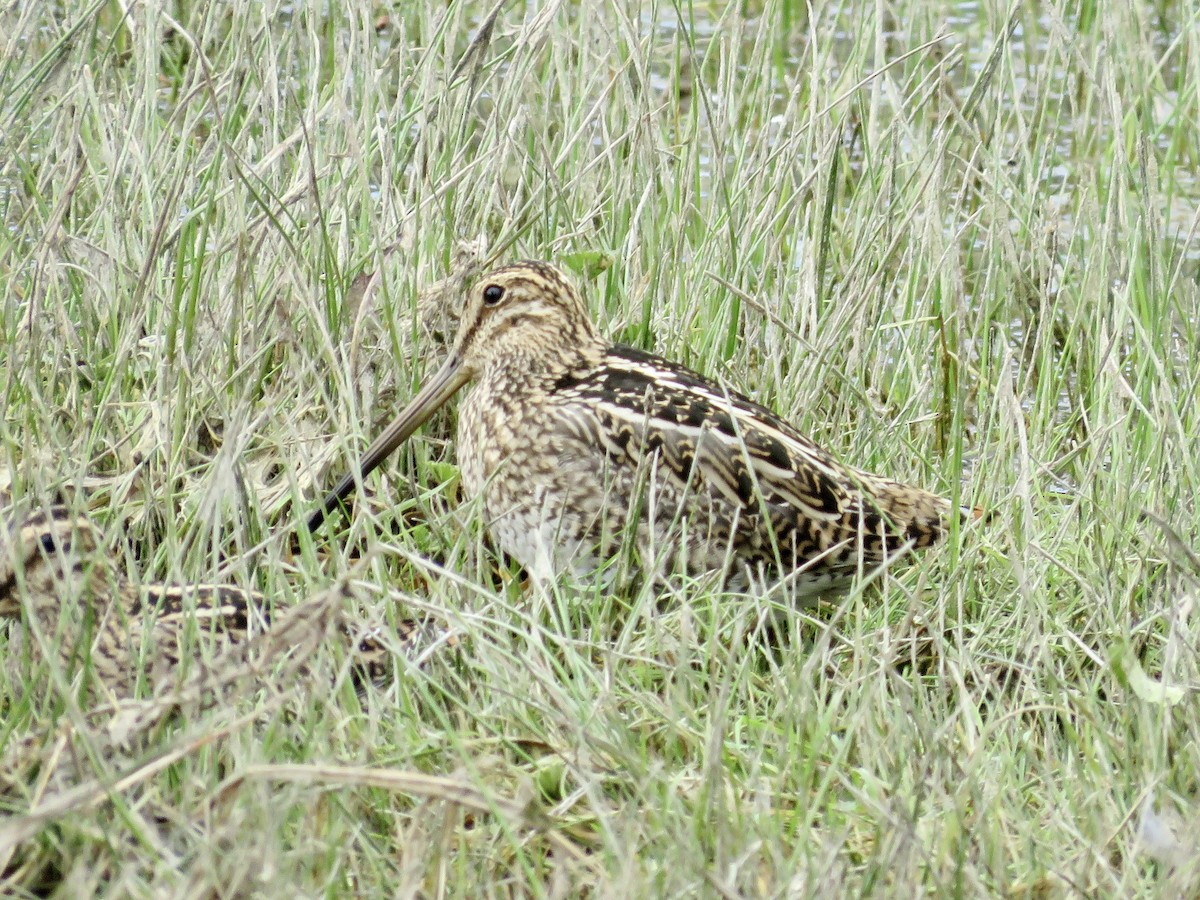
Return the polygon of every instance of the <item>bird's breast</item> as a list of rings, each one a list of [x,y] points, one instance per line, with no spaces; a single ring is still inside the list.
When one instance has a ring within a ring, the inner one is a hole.
[[[474,387],[460,406],[457,439],[457,454],[464,490],[468,499],[480,496],[491,483],[523,487],[523,480],[531,483],[543,475],[558,451],[554,435],[552,402],[545,396],[497,380],[487,386],[480,384]]]

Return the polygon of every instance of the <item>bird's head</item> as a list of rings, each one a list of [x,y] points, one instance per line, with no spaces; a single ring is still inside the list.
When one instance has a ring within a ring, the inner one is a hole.
[[[506,367],[527,373],[565,371],[603,348],[603,342],[589,316],[582,296],[561,270],[547,262],[523,261],[496,270],[482,277],[469,292],[449,354],[444,364],[365,452],[358,466],[359,478],[365,478],[467,383],[496,367]],[[315,530],[327,515],[353,490],[357,480],[353,473],[344,477],[308,521],[309,530]]]
[[[96,552],[100,543],[95,527],[86,519],[61,506],[53,506],[10,523],[6,529],[0,530],[0,617],[18,618],[22,616],[22,596],[38,611],[56,615],[61,600],[68,596],[86,596],[95,591],[102,574],[97,567]]]

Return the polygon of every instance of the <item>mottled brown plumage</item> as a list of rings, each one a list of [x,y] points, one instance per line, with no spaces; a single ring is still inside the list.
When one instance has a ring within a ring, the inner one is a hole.
[[[117,575],[104,557],[102,536],[91,522],[61,507],[51,507],[14,523],[0,537],[0,618],[19,620],[32,647],[49,649],[67,679],[89,665],[93,684],[119,698],[132,695],[140,676],[152,688],[179,675],[183,653],[197,654],[199,641],[212,639],[211,658],[223,647],[270,628],[269,608],[263,595],[228,585],[175,586],[155,583],[134,584]],[[392,655],[382,641],[360,637],[353,659],[356,677],[380,680],[390,672]],[[410,657],[445,635],[432,623],[407,622],[400,626],[400,645]],[[140,670],[138,660],[147,662],[147,671]]]
[[[546,263],[521,262],[484,276],[470,293],[447,362],[365,454],[357,475],[345,476],[308,523],[312,530],[372,470],[464,384],[476,383],[460,407],[457,446],[465,494],[480,498],[486,525],[497,544],[541,580],[564,570],[589,572],[618,549],[625,535],[635,540],[644,564],[659,573],[674,567],[693,573],[721,570],[732,585],[787,576],[799,595],[825,593],[909,550],[930,546],[943,536],[951,505],[935,494],[842,464],[768,409],[685,368],[654,355],[612,343],[597,333],[581,296],[559,269]]]

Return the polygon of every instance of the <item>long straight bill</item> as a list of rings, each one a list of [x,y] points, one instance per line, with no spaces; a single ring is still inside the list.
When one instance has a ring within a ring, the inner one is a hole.
[[[462,367],[460,357],[455,353],[448,360],[379,437],[368,447],[358,467],[358,472],[345,475],[325,498],[321,506],[308,518],[307,527],[310,532],[316,532],[329,513],[339,506],[348,494],[421,426],[465,384],[469,377]]]

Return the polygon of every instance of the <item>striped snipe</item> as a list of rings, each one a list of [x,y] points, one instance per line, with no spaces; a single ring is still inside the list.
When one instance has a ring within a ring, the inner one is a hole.
[[[117,698],[131,696],[141,672],[136,661],[145,660],[149,666],[144,678],[152,687],[177,674],[183,653],[196,651],[196,638],[211,633],[216,639],[213,651],[270,627],[269,609],[264,596],[229,585],[176,586],[151,583],[134,584],[115,575],[103,551],[104,540],[92,522],[61,507],[53,507],[15,522],[0,532],[0,617],[34,625],[42,634],[24,633],[32,648],[50,647],[63,674],[70,679],[81,666],[90,666],[93,680]],[[391,672],[391,654],[381,641],[361,637],[353,654],[354,679],[382,680]],[[410,658],[443,636],[431,623],[407,622],[400,626],[399,645]],[[9,663],[15,659],[10,644]]]
[[[447,361],[366,452],[356,473],[344,477],[307,523],[313,530],[364,478],[465,384],[475,382],[459,412],[457,452],[466,495],[481,498],[485,523],[496,544],[540,580],[565,570],[586,573],[615,552],[625,538],[635,539],[644,565],[656,572],[678,567],[692,573],[721,570],[732,587],[767,578],[787,577],[799,596],[833,592],[862,570],[870,570],[911,549],[931,546],[943,536],[951,506],[938,495],[842,464],[766,408],[683,367],[646,352],[614,344],[598,334],[580,294],[557,267],[541,262],[520,262],[485,275],[470,292]]]

